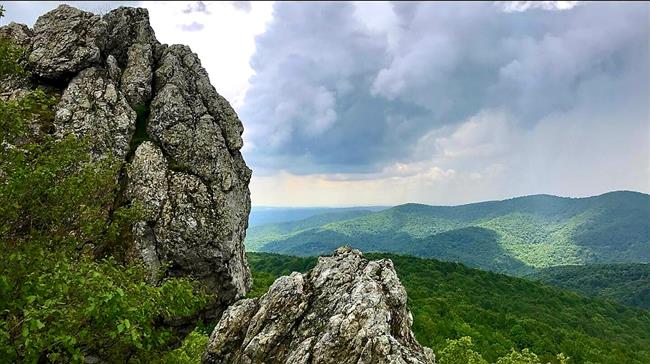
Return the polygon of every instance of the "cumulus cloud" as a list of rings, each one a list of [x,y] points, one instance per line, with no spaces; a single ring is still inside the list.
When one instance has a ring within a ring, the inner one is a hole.
[[[562,181],[575,180],[584,184],[583,192],[628,187],[648,191],[648,152],[629,155],[628,147],[645,152],[648,148],[650,62],[647,21],[650,11],[649,4],[548,2],[544,3],[398,3],[377,5],[361,3],[277,3],[274,8],[274,16],[266,32],[256,39],[257,49],[251,63],[255,73],[240,114],[246,125],[247,159],[253,166],[258,177],[271,177],[280,170],[296,178],[312,175],[328,181],[364,181],[401,176],[405,170],[424,177],[431,170],[454,171],[454,177],[466,182],[465,188],[476,188],[478,179],[493,197],[507,193],[580,192]],[[607,165],[617,177],[589,181]],[[603,150],[607,162],[581,150]],[[511,191],[498,187],[506,183]]]
[[[232,1],[231,4],[237,9],[241,11],[248,12],[250,12],[252,8],[251,2],[249,1]]]
[[[254,72],[248,62],[255,49],[254,37],[265,30],[266,23],[270,19],[272,4],[262,2],[252,5],[247,12],[236,9],[231,3],[225,2],[158,2],[143,2],[139,5],[149,9],[151,23],[158,39],[164,43],[189,45],[199,56],[210,77],[212,83],[220,94],[227,98],[236,109],[244,103],[244,96],[249,85],[248,80]]]

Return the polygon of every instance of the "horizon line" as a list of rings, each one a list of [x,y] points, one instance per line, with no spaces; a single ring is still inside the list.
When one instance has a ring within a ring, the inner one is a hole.
[[[562,196],[545,193],[532,194],[528,195],[521,195],[500,199],[491,199],[471,202],[458,204],[434,204],[419,202],[415,202],[411,201],[392,205],[388,204],[351,205],[258,205],[252,204],[250,208],[289,209],[298,209],[302,208],[309,209],[325,209],[329,208],[333,209],[352,208],[375,208],[392,207],[413,204],[444,207],[451,207],[490,202],[498,202],[521,198],[540,196],[546,196],[567,199],[584,199],[603,196],[608,194],[617,193],[635,193],[645,195],[650,195],[649,193],[632,190],[612,190],[600,194],[583,196]]]

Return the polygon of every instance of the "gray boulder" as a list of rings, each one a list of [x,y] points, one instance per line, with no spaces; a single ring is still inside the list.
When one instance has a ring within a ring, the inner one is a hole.
[[[41,77],[56,80],[65,79],[73,76],[78,72],[91,66],[100,64],[102,60],[102,52],[107,41],[107,25],[100,16],[65,5],[62,5],[38,18],[33,29],[34,36],[31,43],[32,47],[28,60],[34,73]]]
[[[200,178],[192,174],[169,169],[169,162],[159,147],[152,142],[145,142],[139,146],[128,169],[129,181],[127,194],[132,201],[142,207],[145,219],[134,226],[134,236],[140,252],[151,273],[151,278],[155,280],[163,274],[175,276],[191,275],[204,281],[210,289],[218,293],[218,299],[222,310],[228,304],[244,295],[250,287],[250,276],[241,240],[226,230],[232,222],[227,220],[230,216],[226,210],[233,209],[244,211],[246,201],[242,201],[243,205],[230,206],[221,201],[228,197],[213,189]]]
[[[330,257],[321,257],[313,270],[305,274],[295,273],[277,279],[266,294],[259,298],[240,300],[225,311],[210,337],[208,347],[203,359],[203,363],[268,363],[319,363],[323,364],[400,363],[435,363],[434,356],[431,350],[418,344],[411,330],[412,317],[406,305],[406,293],[398,279],[391,260],[367,261],[358,250],[340,248]]]
[[[12,22],[6,26],[0,27],[0,39],[7,39],[13,41],[16,45],[27,49],[31,46],[31,42],[33,35],[32,31],[25,25]]]
[[[212,85],[198,58],[188,47],[175,45],[164,50],[154,75],[154,96],[149,109],[150,115],[147,126],[147,133],[165,156],[170,173],[170,204],[165,206],[155,223],[153,233],[160,245],[160,260],[169,261],[169,257],[175,257],[170,272],[174,274],[190,271],[202,278],[227,301],[243,296],[250,286],[250,276],[245,257],[243,244],[250,208],[250,195],[248,187],[251,173],[236,146],[241,146],[241,133],[241,123],[228,104],[223,102]],[[134,200],[148,208],[150,203],[134,196]],[[237,130],[236,136],[228,136],[233,130]],[[137,168],[133,168],[131,173],[138,173]],[[208,278],[210,272],[217,273]]]
[[[128,52],[133,44],[150,44],[155,53],[161,47],[150,24],[148,10],[143,8],[120,7],[107,13],[102,19],[107,23],[108,31],[106,46],[106,53],[115,55],[121,67],[125,67],[128,60]]]

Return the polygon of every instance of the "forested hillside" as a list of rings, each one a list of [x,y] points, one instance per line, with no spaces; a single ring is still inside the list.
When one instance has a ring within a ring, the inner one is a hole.
[[[549,284],[573,290],[589,296],[617,301],[626,305],[650,309],[650,264],[591,264],[583,266],[562,266],[546,268],[530,275],[530,278],[539,280]]]
[[[462,262],[471,266],[513,274],[524,274],[532,272],[534,268],[573,264],[627,262],[638,263],[650,262],[650,196],[638,192],[620,191],[587,198],[564,198],[546,195],[539,195],[450,207],[413,204],[400,205],[386,210],[350,219],[342,219],[317,226],[295,224],[292,230],[283,230],[278,226],[268,225],[249,232],[247,249],[303,256],[324,254],[341,245],[347,244],[365,251],[390,252]]]
[[[246,245],[250,251],[257,251],[270,239],[280,239],[295,232],[313,228],[317,228],[332,222],[351,219],[364,216],[370,215],[373,211],[361,209],[344,209],[319,213],[304,219],[295,220],[272,224],[266,224],[248,227],[247,234]]]
[[[448,339],[458,339],[469,336],[473,346],[466,339],[451,343],[453,347],[464,352],[474,351],[490,362],[510,352],[511,347],[520,350],[528,347],[544,361],[557,362],[556,354],[563,353],[571,358],[569,363],[650,363],[650,311],[630,308],[615,303],[588,298],[566,290],[527,280],[469,268],[461,264],[387,254],[366,254],[371,259],[390,258],[394,263],[400,279],[407,290],[410,308],[414,316],[414,331],[420,343],[432,347],[436,353],[450,352]],[[261,253],[249,253],[248,258],[254,277],[253,296],[263,294],[277,276],[310,269],[315,265],[316,258],[303,258]]]

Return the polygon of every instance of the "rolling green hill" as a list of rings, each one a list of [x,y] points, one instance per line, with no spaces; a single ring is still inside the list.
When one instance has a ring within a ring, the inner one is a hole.
[[[592,297],[613,300],[626,305],[650,309],[650,264],[592,264],[583,266],[562,266],[546,268],[532,274],[530,278],[560,287],[570,289]]]
[[[509,352],[510,348],[530,348],[544,360],[555,363],[555,354],[562,352],[571,357],[570,363],[650,363],[650,311],[626,307],[613,302],[587,298],[570,291],[523,279],[469,268],[461,264],[386,254],[366,254],[371,259],[392,258],[401,281],[407,290],[410,308],[414,316],[413,328],[419,342],[439,352],[446,344],[446,340],[469,336],[473,338],[475,349],[491,362]],[[316,257],[294,257],[262,253],[248,253],[248,259],[254,278],[254,286],[251,295],[255,296],[263,294],[276,277],[296,271],[306,271],[315,265]]]
[[[547,195],[539,195],[457,206],[432,206],[416,204],[407,204],[353,218],[323,221],[321,225],[297,224],[285,230],[271,224],[249,232],[246,247],[250,250],[304,256],[326,254],[341,245],[350,245],[365,251],[398,253],[461,262],[474,267],[519,275],[528,274],[539,268],[561,265],[596,263],[650,263],[650,195],[634,192],[620,191],[587,198],[566,198]]]
[[[248,250],[255,251],[259,249],[270,239],[281,239],[297,231],[301,231],[312,228],[316,228],[332,222],[351,219],[368,215],[373,212],[369,210],[352,210],[344,209],[320,213],[310,217],[303,219],[278,223],[253,226],[248,228],[247,233],[246,245]]]

